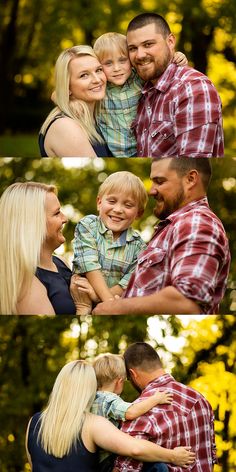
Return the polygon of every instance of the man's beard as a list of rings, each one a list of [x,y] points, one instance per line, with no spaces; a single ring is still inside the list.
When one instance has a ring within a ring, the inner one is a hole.
[[[162,209],[158,210],[158,198],[156,198],[157,204],[157,206],[153,209],[155,215],[158,219],[163,220],[166,218],[181,207],[183,202],[185,198],[184,190],[182,186],[181,185],[178,192],[175,197],[172,201],[167,202],[160,197],[160,204],[164,203],[164,205]]]
[[[156,80],[164,73],[168,66],[171,60],[171,54],[169,50],[168,50],[166,54],[164,60],[163,58],[162,64],[155,64],[155,68],[152,74],[151,71],[147,70],[148,71],[143,70],[139,70],[138,73],[141,78],[146,81],[150,80]],[[146,62],[144,61],[140,61],[142,62],[136,64],[136,68],[139,64],[142,64]],[[151,63],[155,63],[153,59],[151,62]]]

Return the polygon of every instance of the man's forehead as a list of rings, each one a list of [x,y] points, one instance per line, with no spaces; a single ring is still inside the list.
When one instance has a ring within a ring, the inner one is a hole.
[[[129,39],[132,40],[132,38],[141,36],[140,35],[141,33],[142,37],[142,38],[151,39],[152,36],[160,33],[157,28],[155,24],[156,23],[150,23],[134,30],[127,31],[127,41],[129,44]]]
[[[166,159],[161,159],[157,161],[153,161],[152,165],[151,166],[151,170],[150,177],[153,178],[157,177],[158,176],[163,176],[167,174],[170,170],[169,167],[171,160],[172,159],[168,158]]]

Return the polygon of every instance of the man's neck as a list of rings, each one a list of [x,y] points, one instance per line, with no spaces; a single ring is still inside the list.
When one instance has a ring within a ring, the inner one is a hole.
[[[167,372],[163,371],[165,370],[161,368],[156,370],[151,372],[152,373],[144,372],[143,375],[143,379],[144,387],[145,389],[147,385],[153,381],[159,378]]]

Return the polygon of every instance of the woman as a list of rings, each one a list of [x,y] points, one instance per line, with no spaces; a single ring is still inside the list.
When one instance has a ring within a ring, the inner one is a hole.
[[[172,450],[163,448],[148,441],[133,438],[122,432],[106,419],[89,413],[92,404],[95,398],[97,386],[95,372],[92,366],[84,361],[71,361],[62,368],[57,377],[47,406],[43,412],[35,414],[31,419],[28,426],[26,436],[26,448],[29,460],[33,471],[42,472],[47,470],[59,472],[78,472],[97,472],[99,468],[98,463],[97,446],[120,455],[130,456],[141,461],[160,461],[172,463],[182,467],[186,467],[194,462],[194,454],[181,447]]]
[[[0,314],[45,314],[49,315],[62,314],[75,314],[75,306],[69,290],[71,271],[64,262],[53,254],[54,250],[64,243],[65,239],[62,233],[63,226],[68,220],[61,211],[55,186],[32,182],[14,183],[5,190],[0,200],[0,226],[2,230],[0,234]]]
[[[104,98],[106,89],[106,77],[100,64],[93,50],[90,46],[82,45],[72,47],[63,51],[58,57],[55,68],[55,79],[56,83],[54,100],[57,105],[51,112],[45,121],[40,131],[39,140],[40,151],[42,157],[49,156],[56,156],[61,157],[66,156],[85,157],[105,157],[111,155],[101,136],[96,128],[95,121],[95,114],[99,106],[99,102]]]

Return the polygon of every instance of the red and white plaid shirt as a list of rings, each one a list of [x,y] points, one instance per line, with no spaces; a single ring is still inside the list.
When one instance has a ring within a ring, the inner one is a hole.
[[[157,389],[170,391],[173,395],[173,402],[169,405],[158,405],[144,415],[132,421],[127,421],[123,423],[121,429],[130,435],[139,438],[149,440],[163,447],[171,449],[178,446],[191,446],[192,450],[196,453],[196,460],[194,464],[186,469],[168,464],[168,467],[171,472],[182,472],[183,470],[194,472],[212,472],[213,468],[213,464],[217,462],[214,429],[214,418],[212,409],[209,403],[200,393],[185,385],[178,382],[169,374],[165,374],[147,385],[143,391],[137,402],[154,394]],[[118,457],[115,464],[118,470],[123,472],[132,471],[138,471],[142,470],[142,463],[130,458]]]
[[[224,142],[222,122],[222,107],[220,98],[213,84],[206,76],[192,68],[186,66],[177,68],[176,64],[171,63],[154,86],[150,81],[144,85],[137,110],[137,116],[132,125],[137,141],[137,156],[144,157],[183,156],[196,157],[219,157],[224,155]]]
[[[177,210],[159,224],[146,250],[140,253],[136,268],[132,275],[125,293],[124,297],[133,297],[150,295],[168,286],[173,286],[187,298],[193,300],[198,303],[203,313],[210,314],[219,312],[219,304],[225,293],[230,263],[230,256],[228,240],[221,222],[208,206],[207,196],[203,198],[196,200]]]

